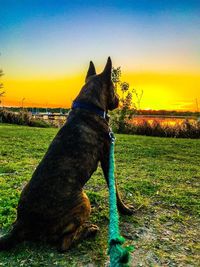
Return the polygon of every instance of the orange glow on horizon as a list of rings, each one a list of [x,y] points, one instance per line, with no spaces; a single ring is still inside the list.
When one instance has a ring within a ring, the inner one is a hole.
[[[4,87],[6,92],[6,96],[3,100],[4,106],[22,106],[22,100],[24,97],[24,103],[23,103],[25,107],[59,107],[66,108],[70,107],[73,100],[75,98],[83,84],[83,79],[81,75],[75,76],[54,78],[48,79],[50,78],[36,79],[38,78],[27,80],[17,79],[13,79],[5,80]]]
[[[196,111],[196,105],[195,100],[200,101],[200,75],[194,74],[169,74],[145,72],[137,73],[127,73],[122,76],[122,81],[126,81],[130,84],[130,88],[135,88],[144,92],[141,102],[141,109],[153,109],[157,110],[161,109],[170,110],[189,110]],[[22,106],[22,99],[24,98],[23,105],[27,107],[58,107],[69,108],[73,100],[79,92],[84,83],[85,73],[80,73],[73,76],[69,76],[46,78],[37,78],[37,77],[29,79],[16,79],[8,78],[4,77],[3,82],[6,93],[5,97],[1,99],[4,106]]]
[[[193,111],[197,111],[196,101],[200,101],[200,74],[182,73],[161,73],[145,72],[140,73],[127,73],[122,77],[124,81],[128,81],[130,84],[130,88],[136,88],[139,92],[143,89],[143,96],[141,102],[141,109],[168,110],[179,110],[186,111],[188,110]]]

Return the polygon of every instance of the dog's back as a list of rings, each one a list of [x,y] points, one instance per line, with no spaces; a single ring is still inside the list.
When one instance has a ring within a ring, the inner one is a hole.
[[[94,115],[88,114],[88,112],[80,110],[72,110],[66,123],[60,130],[54,139],[43,159],[38,166],[29,182],[24,189],[21,195],[18,207],[18,217],[21,218],[30,217],[31,221],[33,221],[33,213],[38,221],[39,216],[48,218],[61,216],[76,205],[76,201],[81,191],[83,186],[88,180],[96,169],[102,153],[106,135],[108,132],[108,124],[101,119]]]

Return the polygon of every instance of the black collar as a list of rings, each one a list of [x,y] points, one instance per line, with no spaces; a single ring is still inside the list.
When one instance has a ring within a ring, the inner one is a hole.
[[[107,119],[108,117],[107,112],[102,109],[98,107],[93,104],[84,102],[76,101],[74,101],[72,105],[72,109],[81,108],[79,109],[84,109],[90,111],[103,118],[103,119]]]

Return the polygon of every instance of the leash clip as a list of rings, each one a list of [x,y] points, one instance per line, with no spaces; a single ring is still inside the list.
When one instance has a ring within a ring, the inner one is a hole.
[[[111,143],[114,143],[116,139],[113,132],[111,130],[109,133],[109,138],[110,136]]]

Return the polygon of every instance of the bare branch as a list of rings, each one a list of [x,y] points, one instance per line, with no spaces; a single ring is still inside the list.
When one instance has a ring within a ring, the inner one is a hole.
[[[5,91],[1,92],[0,93],[0,97],[6,96],[5,95]]]

